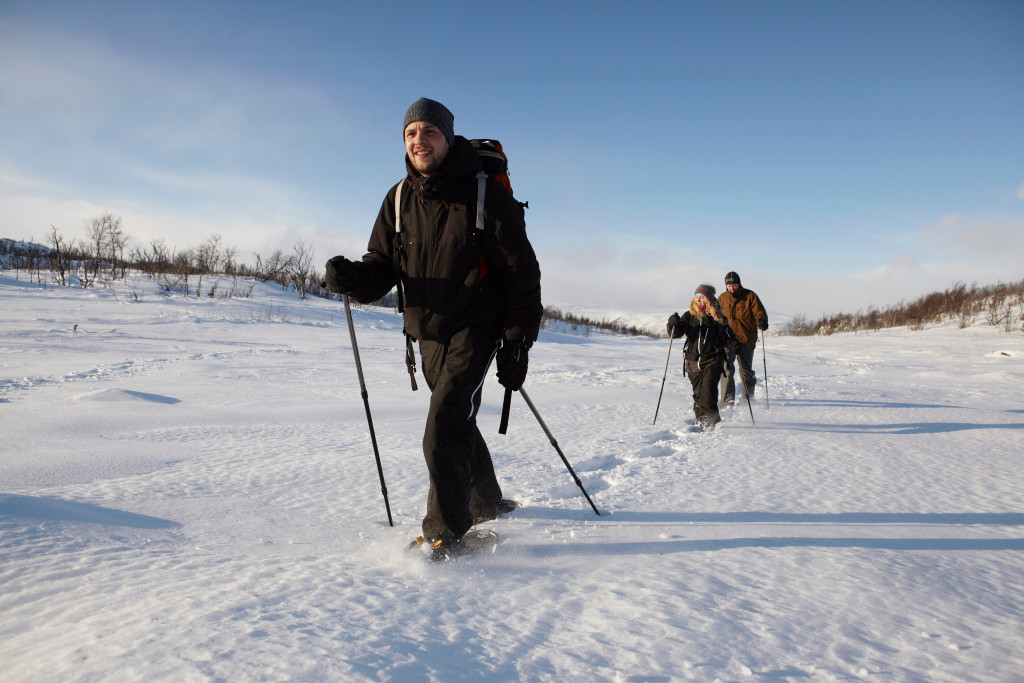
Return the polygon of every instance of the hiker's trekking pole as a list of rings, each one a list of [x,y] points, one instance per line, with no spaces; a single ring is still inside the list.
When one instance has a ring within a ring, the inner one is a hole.
[[[670,332],[670,344],[669,344],[665,367],[657,404],[652,424],[656,423],[665,384],[671,351],[673,339]]]
[[[766,400],[766,410],[769,409],[768,380],[768,375],[766,365],[766,358],[764,336],[763,329],[761,332],[762,352],[764,371],[765,390]]]
[[[737,374],[739,374],[741,384],[743,391],[743,395],[748,405],[748,409],[750,413],[752,424],[756,424],[754,419],[750,397],[752,391],[748,389],[745,375],[744,374],[744,366],[739,355],[736,355],[735,359]],[[751,369],[750,373],[752,382],[756,387],[756,379],[753,378],[753,373]]]
[[[587,493],[583,485],[559,447],[557,442],[540,415],[533,403],[524,389],[520,388],[518,391],[522,396],[533,413],[558,454],[567,468],[576,484],[583,493],[596,515],[600,516],[600,513]]]
[[[345,292],[342,296],[348,324],[355,361],[361,391],[361,395],[363,400],[376,462],[379,477],[381,485],[381,489],[386,507],[389,525],[394,527],[381,461],[371,415],[370,407],[359,354],[350,303],[349,295]]]
[[[751,403],[749,395],[744,388],[744,396],[748,404],[748,410],[749,408],[752,424],[756,424],[754,420]]]

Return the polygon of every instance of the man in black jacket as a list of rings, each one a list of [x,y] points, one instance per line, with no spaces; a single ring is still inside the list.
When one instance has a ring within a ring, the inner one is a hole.
[[[371,303],[398,285],[406,335],[418,341],[424,376],[432,393],[422,445],[430,478],[427,511],[422,523],[423,539],[441,553],[457,545],[475,520],[491,519],[513,508],[515,503],[503,499],[488,449],[475,423],[483,383],[493,358],[497,357],[499,383],[515,391],[522,386],[528,368],[528,351],[538,334],[542,312],[539,264],[526,234],[523,208],[499,182],[487,177],[482,226],[477,226],[477,202],[482,165],[478,154],[465,138],[454,134],[452,113],[440,103],[423,97],[408,108],[403,125],[407,176],[387,193],[373,229],[366,254],[357,263],[338,255],[327,262],[327,285],[333,292],[348,293],[361,303]]]

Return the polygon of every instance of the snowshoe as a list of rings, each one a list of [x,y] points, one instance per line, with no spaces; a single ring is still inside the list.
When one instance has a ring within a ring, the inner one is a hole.
[[[456,541],[447,541],[439,539],[431,542],[419,536],[409,544],[408,549],[412,551],[418,551],[430,562],[437,562],[452,561],[459,557],[487,550],[494,552],[498,542],[498,534],[491,530],[478,530],[472,529]]]

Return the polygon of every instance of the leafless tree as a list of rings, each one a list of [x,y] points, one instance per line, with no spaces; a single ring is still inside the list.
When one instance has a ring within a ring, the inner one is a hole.
[[[314,270],[312,265],[315,254],[314,248],[302,240],[295,242],[293,256],[288,260],[289,274],[296,291],[301,299],[306,299],[313,280]]]
[[[271,281],[278,281],[283,273],[286,260],[281,250],[277,250],[264,262],[260,254],[255,254],[256,262],[255,271],[254,275],[256,279],[264,282]]]
[[[123,261],[123,252],[127,239],[121,227],[122,218],[107,212],[102,215],[87,221],[84,227],[87,235],[87,251],[92,263],[91,277],[86,277],[82,286],[86,286],[99,279],[103,262],[109,263],[112,275],[120,254]]]
[[[59,279],[59,283],[62,287],[67,285],[67,281],[66,277],[69,266],[69,246],[58,232],[55,226],[51,225],[51,233],[49,237],[50,244],[53,249],[53,265]]]

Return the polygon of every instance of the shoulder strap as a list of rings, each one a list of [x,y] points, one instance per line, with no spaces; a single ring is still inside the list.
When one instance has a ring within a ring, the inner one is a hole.
[[[402,285],[400,264],[401,242],[399,237],[393,256],[393,261],[397,290],[397,300],[399,313],[404,311],[404,293]],[[410,378],[412,391],[417,391],[418,387],[415,377],[416,367],[415,354],[412,337],[405,331],[406,343],[405,361]],[[395,227],[396,235],[401,232],[401,197],[403,188],[407,180],[403,178],[397,185],[395,200]]]
[[[398,184],[395,197],[395,229],[399,234],[401,231],[401,198],[403,186],[405,185],[406,180],[404,177]]]
[[[484,230],[484,213],[486,190],[486,180],[488,176],[485,171],[480,171],[476,176],[477,180],[478,190],[476,217],[475,227],[479,230]],[[401,200],[402,190],[405,183],[404,177],[397,187],[395,198],[395,229],[396,233],[401,233]]]
[[[476,230],[484,230],[484,213],[487,173],[481,170],[476,176],[478,183],[477,212],[476,210]]]

